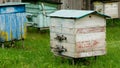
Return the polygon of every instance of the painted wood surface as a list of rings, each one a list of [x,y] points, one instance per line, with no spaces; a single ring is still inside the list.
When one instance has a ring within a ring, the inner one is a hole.
[[[120,17],[119,14],[120,16],[119,10],[120,12],[119,8],[120,10],[120,5],[119,7],[120,3],[120,2],[109,2],[107,3],[95,2],[94,5],[95,6],[94,9],[95,10],[102,13],[107,15],[110,16],[112,17],[110,18],[119,18]]]
[[[116,2],[114,3],[106,3],[105,6],[105,12],[103,12],[107,15],[109,15],[113,18],[118,18],[119,17],[118,14],[119,13],[118,10],[120,7],[118,6],[120,3],[120,2]]]
[[[43,3],[44,5],[42,8],[42,4],[40,1],[40,4],[27,4],[26,7],[26,12],[32,14],[31,18],[32,22],[30,22],[29,19],[27,23],[32,25],[31,26],[39,28],[49,27],[49,23],[50,19],[47,15],[50,15],[48,14],[52,13],[57,10],[57,5],[47,3]]]
[[[26,6],[19,6],[15,7],[17,6],[10,6],[12,7],[7,6],[9,7],[5,6],[3,7],[2,5],[2,8],[0,8],[1,9],[0,14],[0,42],[4,42],[8,41],[17,40],[25,39],[26,37],[26,23],[27,19],[26,21],[26,15],[24,7]],[[9,11],[7,10],[10,9]],[[19,10],[20,9],[22,10]]]
[[[80,0],[62,0],[60,1],[64,4],[61,5],[61,9],[81,9],[82,5],[82,1]]]
[[[106,54],[106,39],[105,41],[106,37],[106,22],[104,17],[92,14],[89,15],[80,19],[73,19],[57,18],[51,18],[50,29],[50,41],[52,49],[51,49],[54,54],[56,54],[70,57],[77,58],[88,57],[93,56],[97,56]],[[59,48],[63,49],[63,52],[58,53],[57,50],[61,49]]]
[[[92,9],[92,5],[91,0],[61,0],[62,4],[61,5],[61,9],[70,9],[83,10],[88,10]]]

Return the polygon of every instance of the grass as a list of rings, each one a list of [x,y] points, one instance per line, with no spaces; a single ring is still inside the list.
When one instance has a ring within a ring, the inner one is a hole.
[[[119,26],[115,27],[107,27],[107,55],[103,56],[99,56],[95,62],[93,57],[87,58],[86,59],[91,63],[87,64],[86,63],[86,62],[82,60],[79,60],[76,65],[72,65],[70,62],[72,61],[68,59],[64,59],[64,62],[61,61],[63,61],[60,57],[56,57],[55,59],[54,55],[50,52],[49,35],[49,31],[46,31],[46,33],[40,33],[35,29],[30,27],[27,36],[27,40],[26,38],[24,45],[25,43],[25,48],[23,49],[21,45],[22,45],[21,42],[16,43],[16,46],[13,48],[6,48],[4,49],[0,48],[0,68],[119,68],[120,66],[120,51],[119,53],[120,47],[120,35],[119,37],[120,31],[120,27]]]

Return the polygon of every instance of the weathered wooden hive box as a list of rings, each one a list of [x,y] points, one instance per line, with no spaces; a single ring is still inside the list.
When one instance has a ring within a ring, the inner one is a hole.
[[[50,19],[47,15],[51,13],[52,13],[57,10],[57,5],[56,4],[46,3],[38,2],[40,3],[34,4],[27,4],[26,7],[26,11],[28,14],[28,18],[27,16],[28,22],[27,21],[28,26],[31,26],[39,28],[44,28],[49,27],[49,21]]]
[[[106,40],[105,42],[106,36],[106,19],[104,18],[108,17],[108,16],[100,14],[95,11],[91,11],[77,10],[59,10],[61,11],[56,11],[56,12],[49,15],[51,17],[50,28],[50,38],[51,48],[52,52],[56,55],[62,56],[66,56],[76,58],[86,57],[102,55],[106,54]]]
[[[112,17],[110,18],[120,18],[120,2],[94,2],[94,10],[102,13],[108,15]]]
[[[25,5],[24,3],[8,3],[6,4],[1,4],[0,7],[0,42],[6,42],[16,40],[20,40],[25,38],[26,36],[26,31],[25,22],[28,20],[26,20]]]

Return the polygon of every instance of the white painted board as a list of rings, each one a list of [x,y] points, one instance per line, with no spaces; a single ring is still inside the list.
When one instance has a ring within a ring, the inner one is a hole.
[[[119,6],[120,2],[113,2],[105,3],[99,2],[95,2],[94,5],[94,10],[109,16],[111,16],[111,18],[119,18]]]
[[[55,45],[63,46],[67,51],[61,53],[62,55],[70,57],[78,58],[94,56],[102,55],[106,54],[106,40],[105,42],[106,36],[106,23],[105,18],[101,17],[97,15],[89,15],[85,17],[80,19],[72,19],[56,18],[51,18],[52,22],[50,26],[50,36],[51,46],[55,48],[58,47]],[[66,37],[68,39],[66,40],[61,41],[63,42],[59,42],[59,40],[55,39],[57,36],[58,35],[62,35]],[[53,48],[52,51],[54,53],[55,53]]]

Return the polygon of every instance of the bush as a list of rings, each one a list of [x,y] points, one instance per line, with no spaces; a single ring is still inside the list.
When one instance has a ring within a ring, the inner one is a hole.
[[[111,27],[120,26],[120,19],[107,19],[106,23],[107,21],[107,27]]]

